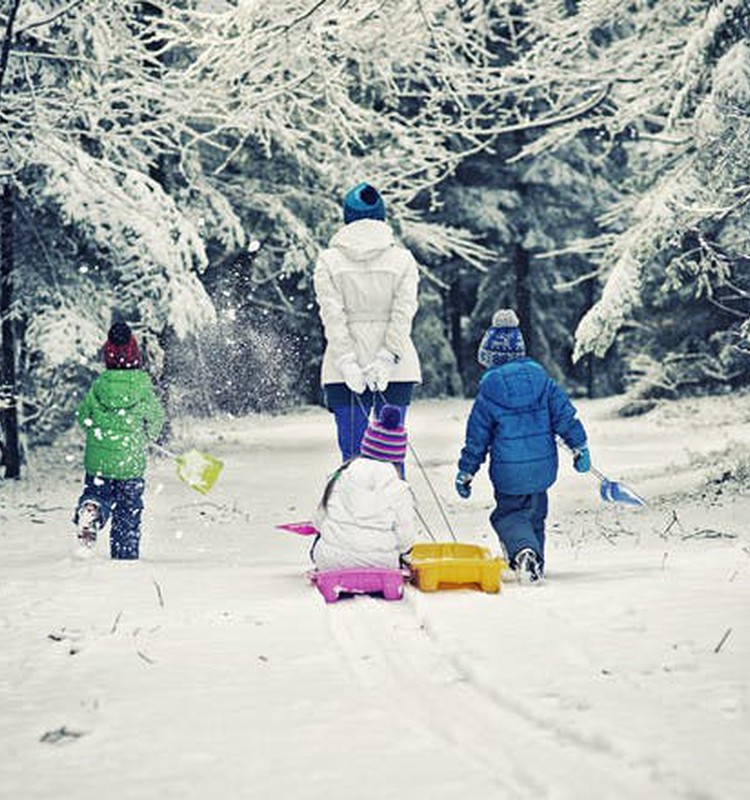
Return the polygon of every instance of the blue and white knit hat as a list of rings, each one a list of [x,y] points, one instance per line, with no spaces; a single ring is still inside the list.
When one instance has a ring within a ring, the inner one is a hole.
[[[403,463],[406,457],[407,443],[407,433],[401,423],[401,413],[398,407],[386,404],[381,409],[377,421],[371,421],[365,431],[361,445],[361,455],[368,458],[388,462]]]
[[[519,327],[519,321],[513,309],[500,309],[493,316],[492,325],[485,333],[479,347],[477,356],[479,363],[485,367],[499,366],[513,360],[525,357],[526,353],[524,339]]]
[[[343,206],[344,222],[347,224],[362,219],[372,219],[384,221],[386,214],[384,201],[378,191],[368,183],[364,182],[357,185],[346,194]]]

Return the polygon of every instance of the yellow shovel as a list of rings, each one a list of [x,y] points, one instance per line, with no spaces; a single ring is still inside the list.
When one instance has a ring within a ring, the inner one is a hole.
[[[192,449],[182,454],[175,454],[159,445],[152,443],[156,449],[173,459],[176,464],[178,477],[190,487],[203,494],[207,494],[216,482],[223,468],[223,461],[205,453]]]

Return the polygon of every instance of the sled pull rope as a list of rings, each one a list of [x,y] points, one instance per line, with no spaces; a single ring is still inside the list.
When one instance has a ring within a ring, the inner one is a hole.
[[[415,449],[408,438],[407,440],[408,448],[415,460],[430,491],[433,497],[454,543],[458,541],[454,530],[445,511],[444,507],[425,469]]]
[[[424,516],[423,516],[416,503],[414,505],[414,510],[415,514],[420,522],[424,528],[429,538],[434,542],[436,542],[436,538],[434,534]]]

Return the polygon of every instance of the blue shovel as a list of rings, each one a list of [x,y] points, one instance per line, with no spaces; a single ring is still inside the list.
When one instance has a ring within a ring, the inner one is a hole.
[[[603,500],[607,502],[612,502],[638,506],[643,506],[647,505],[646,501],[626,485],[617,481],[610,480],[602,473],[592,465],[589,472],[600,481],[600,495]]]
[[[589,473],[600,482],[600,498],[606,502],[611,502],[637,506],[646,506],[648,502],[623,483],[609,479],[592,464],[589,469]],[[580,451],[571,448],[559,438],[557,442],[576,457]]]

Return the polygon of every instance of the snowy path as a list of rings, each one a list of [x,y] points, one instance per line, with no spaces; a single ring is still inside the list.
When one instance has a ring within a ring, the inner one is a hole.
[[[601,506],[594,484],[565,467],[552,497],[548,583],[537,589],[507,583],[499,597],[463,590],[425,595],[410,588],[402,604],[359,598],[327,607],[305,580],[307,540],[273,530],[274,523],[309,517],[335,457],[329,415],[313,409],[283,417],[227,421],[203,427],[199,443],[228,462],[225,473],[208,499],[178,484],[167,461],[152,466],[141,563],[111,563],[101,542],[99,558],[83,562],[70,558],[69,510],[81,478],[58,467],[66,457],[80,464],[77,445],[44,456],[59,465],[37,465],[44,479],[0,488],[0,797],[36,798],[296,798],[455,798],[476,792],[497,798],[669,798],[733,800],[750,796],[750,536],[746,527],[750,500],[717,487],[701,496],[704,474],[717,474],[710,454],[733,448],[739,458],[750,454],[748,397],[692,401],[631,421],[612,417],[613,401],[580,404],[598,465],[660,501],[644,513]],[[481,478],[469,504],[452,497],[453,471],[468,405],[460,400],[417,404],[409,425],[415,447],[461,538],[496,547],[487,522],[492,492]],[[423,513],[441,540],[448,533],[415,466],[410,472]],[[185,444],[193,444],[187,427],[179,432]]]

